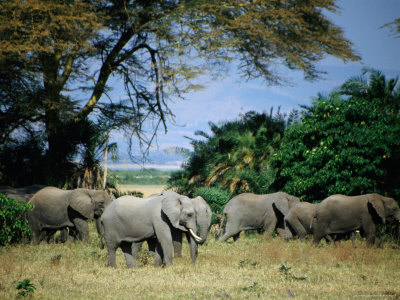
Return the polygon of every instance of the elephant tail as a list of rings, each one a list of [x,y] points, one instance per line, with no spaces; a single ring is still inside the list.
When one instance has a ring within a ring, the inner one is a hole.
[[[102,220],[100,216],[96,221],[97,229],[100,242],[100,249],[104,249],[105,245],[105,234],[104,225]]]
[[[223,212],[220,216],[220,220],[219,229],[216,235],[216,239],[223,234],[225,225],[226,225],[226,214],[224,213]]]

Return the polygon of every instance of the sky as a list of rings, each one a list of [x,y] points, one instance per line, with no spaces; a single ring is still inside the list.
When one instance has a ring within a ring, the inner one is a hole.
[[[280,112],[288,113],[293,109],[299,109],[299,105],[310,105],[313,98],[319,93],[327,94],[352,76],[361,76],[363,68],[372,68],[383,72],[386,78],[400,77],[400,38],[395,38],[391,33],[389,28],[380,27],[400,17],[400,0],[342,0],[336,2],[340,9],[340,14],[327,14],[330,19],[344,30],[344,36],[353,43],[353,48],[360,57],[362,61],[346,63],[329,56],[316,65],[319,70],[326,72],[323,76],[323,80],[309,82],[304,79],[302,73],[285,70],[287,77],[292,82],[288,85],[272,86],[268,85],[261,80],[245,81],[238,76],[233,68],[224,78],[217,81],[208,81],[203,90],[186,94],[186,100],[174,99],[168,104],[175,116],[175,124],[168,124],[168,132],[160,131],[148,161],[144,166],[148,168],[169,169],[178,169],[185,157],[175,155],[166,155],[164,150],[173,147],[182,147],[191,149],[190,142],[185,136],[198,138],[193,133],[198,130],[209,132],[208,122],[218,123],[236,119],[240,114],[252,110],[260,112],[265,111],[269,112],[272,106],[275,113],[280,107]],[[120,137],[115,137],[119,145],[121,162],[124,168],[138,168],[130,162],[123,143]],[[121,168],[121,165],[111,165],[111,168]]]

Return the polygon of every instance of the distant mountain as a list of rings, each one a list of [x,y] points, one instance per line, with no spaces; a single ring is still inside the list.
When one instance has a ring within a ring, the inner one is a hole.
[[[139,156],[136,162],[131,161],[131,159],[127,157],[121,159],[115,163],[109,160],[108,168],[113,169],[119,169],[123,170],[128,169],[135,169],[135,170],[144,168],[148,169],[165,170],[180,170],[181,166],[184,161],[183,155],[175,154],[166,154],[159,151],[153,151],[149,155],[144,162],[141,162],[141,158]]]

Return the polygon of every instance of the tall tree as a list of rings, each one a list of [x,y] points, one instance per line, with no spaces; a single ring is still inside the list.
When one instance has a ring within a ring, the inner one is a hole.
[[[321,74],[314,65],[328,53],[345,61],[358,59],[351,48],[351,43],[344,37],[341,29],[336,26],[324,15],[324,11],[337,12],[334,0],[292,1],[274,1],[270,0],[248,1],[225,0],[221,1],[135,0],[103,0],[97,1],[75,0],[34,0],[30,1],[3,1],[0,7],[0,78],[7,78],[6,82],[0,82],[0,124],[8,124],[1,128],[1,141],[6,142],[20,133],[43,130],[47,147],[45,155],[50,178],[59,177],[60,161],[68,162],[70,154],[76,152],[78,139],[71,144],[71,148],[65,149],[65,142],[74,140],[75,133],[87,117],[107,125],[109,129],[123,129],[130,141],[137,137],[146,148],[152,141],[155,133],[161,125],[166,131],[167,120],[173,120],[173,115],[167,104],[167,100],[176,96],[182,96],[189,90],[198,88],[195,79],[206,70],[215,75],[222,74],[228,61],[238,61],[241,74],[248,78],[263,77],[268,83],[280,83],[286,79],[275,68],[276,64],[303,71],[307,79],[315,79]],[[125,94],[118,100],[111,95],[114,86],[121,87],[118,83],[123,83]]]
[[[278,170],[275,183],[277,189],[282,189],[289,193],[299,196],[308,201],[316,201],[321,200],[330,195],[338,193],[349,195],[355,195],[376,192],[398,198],[400,194],[399,186],[400,180],[400,142],[399,138],[400,128],[399,108],[400,98],[400,88],[397,82],[397,78],[387,80],[381,72],[369,71],[369,77],[364,75],[351,78],[340,87],[326,97],[319,95],[310,107],[306,107],[300,122],[286,131],[280,149],[272,158],[271,164]]]
[[[284,116],[278,113],[274,117],[271,110],[270,114],[264,113],[249,112],[243,115],[239,119],[218,125],[210,123],[212,134],[209,135],[203,132],[196,132],[202,139],[198,140],[192,139],[191,143],[194,150],[190,155],[182,170],[173,175],[170,181],[171,187],[190,193],[200,186],[215,187],[220,187],[227,190],[232,194],[248,191],[248,192],[263,193],[267,192],[273,180],[272,174],[273,170],[269,168],[268,161],[270,157],[279,147],[285,128]]]

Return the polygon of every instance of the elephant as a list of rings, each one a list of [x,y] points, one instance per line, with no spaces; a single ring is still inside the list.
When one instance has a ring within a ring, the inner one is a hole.
[[[28,202],[35,193],[46,186],[44,185],[30,185],[32,186],[27,186],[19,188],[15,188],[8,186],[1,186],[0,189],[0,193],[4,194],[6,197],[15,199],[22,202]]]
[[[172,230],[175,229],[190,233],[190,243],[191,253],[194,252],[193,248],[197,246],[196,242],[201,242],[201,238],[196,235],[196,218],[194,206],[190,198],[175,193],[170,191],[166,191],[159,195],[147,198],[141,198],[139,202],[137,197],[129,196],[123,196],[118,198],[109,205],[105,210],[101,218],[101,222],[104,229],[104,235],[108,253],[108,266],[116,267],[116,251],[119,246],[125,255],[127,267],[131,268],[136,266],[136,261],[135,256],[141,243],[147,241],[149,245],[149,249],[155,249],[155,257],[154,262],[155,266],[159,266],[163,263],[167,266],[172,264],[172,251],[173,245]]]
[[[71,190],[64,190],[50,186],[42,189],[35,193],[28,203],[34,204],[34,209],[28,213],[28,220],[33,232],[33,243],[38,244],[46,236],[50,236],[58,230],[64,231],[68,228],[77,234],[78,239],[85,241],[89,239],[88,219],[95,218],[98,232],[100,237],[101,232],[100,217],[107,206],[111,203],[111,199],[107,192],[102,190],[77,189]]]
[[[204,244],[207,238],[209,228],[211,224],[212,213],[210,207],[206,202],[200,195],[195,198],[191,198],[192,203],[195,211],[196,226],[199,231],[195,233],[201,238],[201,241],[197,241],[191,248],[191,255],[192,263],[195,263],[198,255],[198,244]],[[182,231],[172,228],[172,233],[174,253],[174,257],[182,257]],[[186,232],[185,234],[187,239],[190,245],[191,238],[190,234]]]
[[[367,246],[379,245],[379,239],[375,236],[376,224],[384,223],[388,220],[393,219],[400,223],[400,208],[394,199],[374,193],[355,196],[347,196],[339,194],[330,196],[322,201],[317,207],[314,218],[314,237],[313,244],[318,245],[321,238],[329,234],[345,234],[356,230],[360,230],[365,235]]]
[[[224,208],[220,226],[221,230],[225,231],[223,235],[219,239],[219,241],[225,241],[231,237],[233,237],[234,241],[238,241],[240,232],[244,230],[260,229],[269,232],[276,230],[280,236],[284,236],[284,217],[294,205],[300,202],[299,198],[296,197],[283,192],[277,192],[270,194],[258,195],[251,193],[243,193],[236,196],[229,201]],[[226,218],[226,224],[224,228],[223,224]]]
[[[315,204],[307,202],[299,202],[290,209],[288,213],[284,218],[286,238],[287,241],[294,237],[298,237],[304,243],[306,234],[313,234],[314,230],[313,221],[318,204]],[[333,242],[336,246],[336,242],[340,239],[351,239],[354,248],[355,245],[355,231],[353,231],[348,234],[340,235],[335,235],[333,239],[331,235],[326,235],[325,238],[328,242]]]

